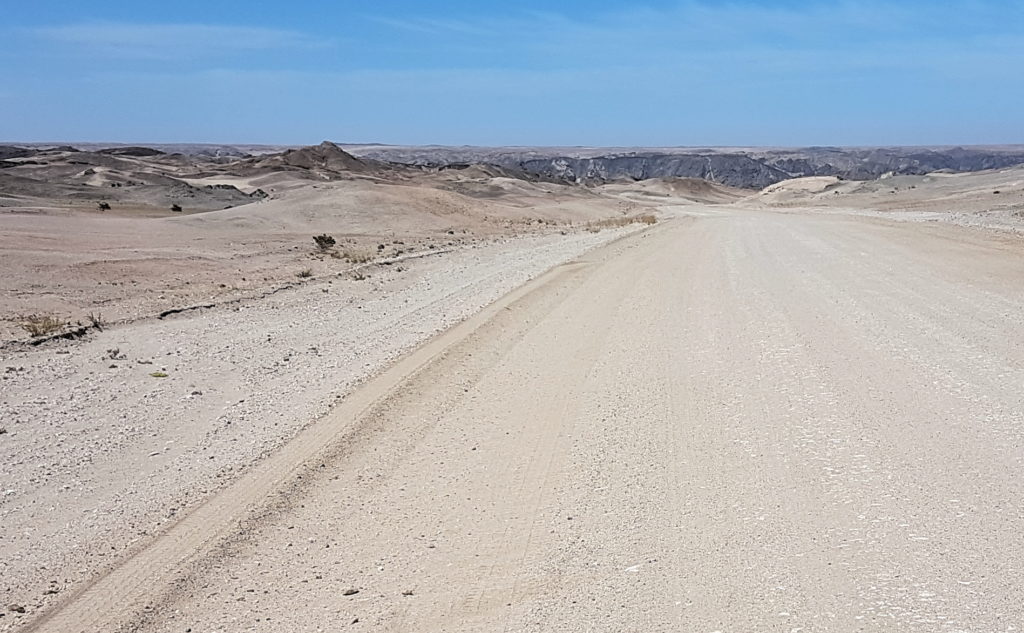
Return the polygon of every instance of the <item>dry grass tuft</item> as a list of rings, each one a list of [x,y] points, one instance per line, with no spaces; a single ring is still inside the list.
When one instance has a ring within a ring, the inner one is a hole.
[[[349,248],[341,249],[340,256],[341,258],[352,263],[367,263],[374,260],[375,256],[372,252],[364,250]]]
[[[639,224],[652,225],[658,222],[655,215],[649,213],[640,215],[611,218],[596,221],[588,223],[585,227],[589,232],[595,233],[607,228],[619,228],[634,224]]]
[[[68,327],[69,323],[59,318],[52,315],[40,315],[29,315],[21,318],[19,325],[34,338],[43,337],[57,333]]]

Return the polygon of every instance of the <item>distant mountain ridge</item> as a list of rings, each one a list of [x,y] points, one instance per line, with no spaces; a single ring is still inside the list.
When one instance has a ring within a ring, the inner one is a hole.
[[[1024,164],[1024,147],[1014,146],[991,148],[848,148],[820,147],[784,149],[635,150],[601,154],[599,147],[563,153],[542,148],[514,148],[347,146],[352,154],[384,161],[427,166],[442,166],[455,163],[485,163],[518,170],[541,177],[586,184],[626,180],[677,177],[698,178],[725,185],[750,189],[760,189],[790,178],[812,176],[835,176],[850,180],[871,180],[888,174],[918,175],[939,171],[972,172]]]
[[[96,143],[78,144],[76,148],[115,157],[181,155],[213,163],[257,170],[290,170],[328,179],[345,174],[381,173],[402,166],[436,169],[484,165],[495,167],[514,177],[581,184],[595,184],[663,178],[695,178],[733,187],[757,190],[794,177],[833,176],[848,180],[871,180],[887,175],[920,175],[937,171],[972,172],[1024,164],[1024,146],[916,147],[698,148],[625,148],[414,146],[341,144],[327,141],[315,146],[222,145],[203,144],[157,144],[141,146]],[[34,143],[0,146],[0,167],[10,166],[7,160],[27,157],[46,146],[53,151],[76,151],[75,147]]]

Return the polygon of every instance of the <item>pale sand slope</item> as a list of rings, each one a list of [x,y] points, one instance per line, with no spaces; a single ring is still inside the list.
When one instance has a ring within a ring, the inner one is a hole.
[[[89,340],[3,354],[0,408],[0,463],[4,464],[0,491],[0,604],[4,606],[0,629],[16,628],[43,607],[121,558],[132,546],[149,542],[154,534],[318,417],[357,383],[417,344],[470,315],[528,279],[623,232],[608,231],[499,240],[365,271],[369,278],[362,281],[332,275],[263,298],[157,320],[142,320],[91,335]],[[28,608],[26,617],[6,611],[12,602]],[[166,378],[151,377],[152,372],[165,372]]]
[[[1004,631],[1024,621],[1022,442],[1024,347],[1019,336],[1024,312],[1024,251],[1020,241],[957,228],[846,217],[707,209],[591,253],[505,299],[382,374],[227,491],[178,523],[164,536],[32,630],[219,631],[379,630],[396,631]]]
[[[801,212],[809,208],[861,215],[871,215],[898,220],[942,222],[1019,233],[1024,233],[1024,166],[970,173],[935,173],[917,176],[894,176],[868,181],[844,181],[834,177],[812,177],[787,180],[768,187],[742,201],[743,206],[758,208],[793,208]]]
[[[0,344],[30,338],[18,325],[20,316],[47,313],[71,321],[82,321],[90,314],[99,314],[108,322],[128,321],[195,304],[219,304],[254,297],[297,282],[296,275],[307,269],[315,276],[344,273],[353,267],[350,262],[317,252],[311,237],[326,232],[338,240],[335,256],[350,251],[379,259],[463,246],[497,237],[548,232],[579,232],[589,222],[641,212],[672,201],[660,198],[653,204],[628,203],[563,186],[522,183],[517,191],[501,189],[486,200],[422,185],[396,185],[357,180],[295,184],[286,191],[272,188],[269,199],[229,209],[159,218],[83,210],[62,199],[50,202],[60,207],[13,207],[0,209],[0,267],[4,272],[0,287]],[[459,173],[459,186],[472,193],[493,184],[492,179],[475,180]]]

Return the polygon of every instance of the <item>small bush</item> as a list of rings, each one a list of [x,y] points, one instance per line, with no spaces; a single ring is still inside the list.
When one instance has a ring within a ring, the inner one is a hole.
[[[99,202],[97,205],[98,210],[102,211],[106,211],[111,209],[111,207],[109,203],[105,202]]]
[[[311,269],[304,269],[296,273],[297,278],[310,278],[313,274]]]
[[[101,313],[89,313],[86,318],[90,326],[98,330],[102,331],[106,324]]]
[[[325,234],[313,236],[313,240],[317,247],[322,251],[326,251],[332,248],[336,245],[336,240],[332,236]]]
[[[57,333],[64,329],[68,326],[68,322],[51,315],[30,315],[22,318],[19,325],[33,337],[42,337]]]

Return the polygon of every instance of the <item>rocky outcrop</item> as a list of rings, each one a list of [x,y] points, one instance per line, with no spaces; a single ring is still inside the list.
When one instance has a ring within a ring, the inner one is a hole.
[[[163,155],[164,152],[148,147],[126,146],[119,146],[100,150],[96,153],[118,156],[141,157],[150,157]]]
[[[325,141],[319,145],[287,150],[283,152],[255,157],[239,162],[237,166],[258,173],[284,170],[297,173],[316,179],[331,180],[351,174],[371,174],[387,169],[387,166],[372,160],[364,160],[351,155],[332,142]]]
[[[570,158],[538,159],[525,161],[520,166],[526,172],[542,176],[555,177],[578,183],[606,182],[620,180],[644,180],[654,178],[697,178],[731,186],[760,188],[790,177],[786,172],[743,155],[684,155],[639,154],[620,156],[604,156],[589,158]]]
[[[1024,152],[956,148],[941,150],[906,148],[875,148],[859,149],[809,148],[805,150],[768,152],[761,160],[795,177],[814,176],[837,176],[851,180],[865,180],[874,179],[886,174],[920,175],[943,170],[958,172],[969,172],[1008,167],[1024,163]]]
[[[641,180],[653,178],[697,178],[735,187],[758,189],[790,178],[814,176],[833,176],[850,180],[871,180],[886,174],[922,174],[943,170],[966,172],[1007,167],[1024,163],[1024,148],[852,148],[820,147],[734,151],[718,149],[696,150],[602,151],[596,148],[578,150],[549,148],[400,147],[376,146],[360,151],[362,157],[407,164],[441,166],[454,164],[485,163],[523,172],[535,177],[587,184],[623,180]]]

